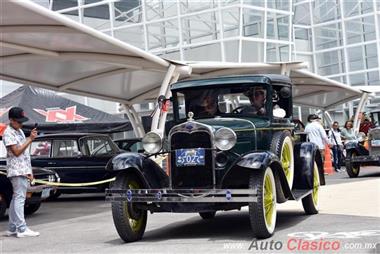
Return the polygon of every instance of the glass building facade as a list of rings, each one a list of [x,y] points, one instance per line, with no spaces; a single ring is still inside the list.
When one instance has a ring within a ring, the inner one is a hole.
[[[50,9],[144,50],[168,59],[187,61],[269,62],[308,61],[310,70],[318,74],[353,86],[360,85],[380,85],[380,0],[159,0],[33,0]],[[378,99],[372,99],[370,103],[376,103]]]

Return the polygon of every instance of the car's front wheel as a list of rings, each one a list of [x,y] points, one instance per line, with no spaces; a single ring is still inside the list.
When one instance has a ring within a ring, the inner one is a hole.
[[[41,204],[41,202],[37,202],[39,203],[29,204],[25,205],[24,210],[24,214],[26,215],[30,215],[34,213],[40,208]]]
[[[276,209],[276,192],[275,179],[271,168],[269,167],[264,170],[255,171],[251,173],[249,181],[249,187],[257,191],[257,201],[249,203],[249,213],[251,226],[255,237],[258,238],[268,238],[273,235],[276,223],[277,212]]]
[[[139,209],[132,203],[127,201],[117,201],[112,203],[112,210],[113,220],[117,231],[122,240],[126,242],[131,242],[140,240],[142,238],[145,231],[147,220],[147,211]],[[112,185],[111,189],[121,189],[126,191],[129,189],[141,189],[143,186],[140,180],[136,176],[132,174],[128,174],[120,173]]]
[[[347,174],[348,174],[350,178],[354,178],[358,176],[360,171],[360,165],[357,164],[352,162],[352,159],[357,156],[356,151],[352,150],[348,150],[347,153],[346,159],[348,160],[346,163],[346,168]]]

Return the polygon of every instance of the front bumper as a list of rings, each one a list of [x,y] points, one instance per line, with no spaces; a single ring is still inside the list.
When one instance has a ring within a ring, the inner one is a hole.
[[[51,193],[54,189],[48,186],[44,185],[37,185],[33,186],[29,186],[27,190],[27,193],[26,198],[27,203],[37,203],[50,197]]]
[[[122,201],[141,203],[151,202],[154,203],[234,203],[257,202],[257,191],[249,189],[127,189],[106,189],[106,200],[111,202]]]
[[[364,155],[360,156],[356,156],[351,158],[346,159],[345,162],[348,163],[369,163],[375,165],[380,165],[380,155]]]

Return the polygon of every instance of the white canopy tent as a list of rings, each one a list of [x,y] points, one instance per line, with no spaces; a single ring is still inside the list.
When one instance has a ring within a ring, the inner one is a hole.
[[[183,66],[174,67],[168,61],[104,34],[61,15],[48,10],[28,0],[0,0],[0,79],[28,85],[36,86],[57,91],[103,99],[122,103],[128,105],[141,101],[141,97],[151,94],[151,90],[159,88],[163,80],[170,81],[180,73],[184,71],[188,73],[188,68]],[[136,117],[132,107],[127,107],[127,114],[132,117]]]
[[[55,13],[27,0],[2,0],[0,11],[0,79],[43,88],[118,102],[123,104],[138,137],[144,134],[140,118],[131,105],[155,99],[160,95],[170,96],[170,84],[180,79],[213,77],[218,76],[263,73],[276,73],[290,76],[294,83],[294,104],[328,110],[337,105],[361,97],[361,91],[338,82],[321,77],[305,70],[306,65],[302,63],[231,63],[209,62],[176,62],[163,59],[76,22],[59,14]],[[162,132],[166,118],[166,113],[155,112],[151,129]]]

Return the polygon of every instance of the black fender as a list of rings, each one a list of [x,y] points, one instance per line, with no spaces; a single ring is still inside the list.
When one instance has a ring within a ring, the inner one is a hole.
[[[240,181],[242,183],[239,187],[245,183],[247,185],[249,177],[249,173],[253,170],[264,170],[268,167],[271,167],[276,181],[276,186],[280,186],[281,188],[276,187],[277,201],[280,203],[284,202],[292,196],[284,171],[280,162],[278,158],[274,153],[267,151],[255,151],[243,155],[237,159],[235,164],[229,169],[222,179],[221,184],[223,189],[230,184],[230,182],[236,183]]]
[[[136,174],[142,182],[145,188],[165,188],[169,186],[169,178],[162,168],[158,165],[151,159],[147,157],[142,154],[130,152],[119,154],[112,158],[107,164],[106,169],[111,172],[111,174],[115,175],[121,172],[130,173]]]
[[[325,186],[325,182],[323,166],[322,157],[318,148],[316,145],[310,142],[305,142],[301,143],[297,143],[294,147],[294,159],[295,163],[293,189],[313,189],[313,178],[314,160],[316,161],[318,168],[319,175],[320,179],[320,184]]]

